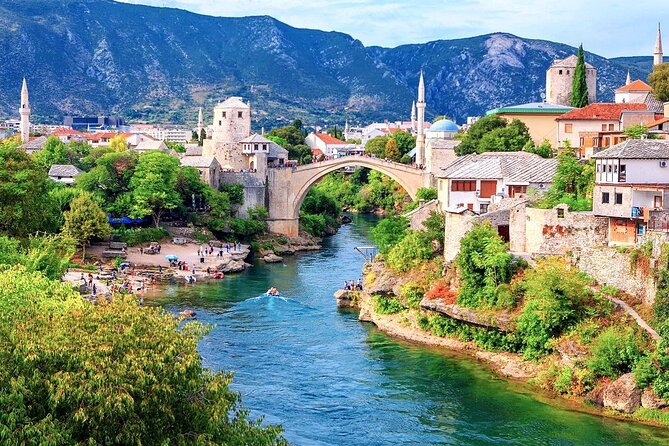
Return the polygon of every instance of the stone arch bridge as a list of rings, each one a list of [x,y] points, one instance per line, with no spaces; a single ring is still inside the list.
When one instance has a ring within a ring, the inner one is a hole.
[[[269,217],[268,222],[270,231],[290,236],[297,236],[299,227],[299,214],[302,203],[310,188],[324,176],[330,173],[349,166],[360,167],[366,167],[381,172],[399,183],[413,200],[415,199],[418,189],[422,187],[430,187],[432,183],[432,175],[425,171],[403,164],[365,156],[353,155],[305,165],[294,168],[268,169],[268,203]]]

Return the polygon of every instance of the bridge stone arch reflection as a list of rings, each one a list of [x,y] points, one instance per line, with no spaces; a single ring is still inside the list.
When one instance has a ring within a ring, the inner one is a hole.
[[[310,188],[324,176],[330,173],[349,166],[360,167],[366,167],[381,172],[396,181],[408,194],[414,200],[419,188],[431,186],[432,180],[431,175],[425,171],[406,165],[376,158],[355,155],[343,157],[301,166],[295,168],[269,169],[268,174],[268,201],[269,218],[268,223],[271,231],[290,236],[297,236],[299,227],[299,214],[302,203]]]

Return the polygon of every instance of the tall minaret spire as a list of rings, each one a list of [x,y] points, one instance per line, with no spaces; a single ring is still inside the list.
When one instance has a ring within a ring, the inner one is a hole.
[[[412,102],[411,115],[411,131],[413,134],[416,130],[416,105],[415,101]]]
[[[202,137],[202,131],[204,127],[203,122],[203,111],[201,106],[199,109],[198,117],[197,132],[197,138],[199,141]]]
[[[660,23],[658,23],[658,28],[655,46],[654,55],[654,67],[663,63],[663,59],[662,40],[661,34]]]
[[[426,105],[425,100],[425,91],[423,71],[421,69],[418,90],[418,99],[416,104],[417,114],[417,126],[416,149],[416,164],[419,166],[425,166],[425,144],[424,125],[425,109]]]
[[[629,85],[631,83],[631,79],[630,72],[628,69],[627,74],[626,81],[626,85]]]
[[[30,122],[30,110],[29,97],[27,83],[24,77],[23,80],[21,95],[21,103],[19,111],[20,113],[20,124],[21,140],[24,144],[29,141]]]

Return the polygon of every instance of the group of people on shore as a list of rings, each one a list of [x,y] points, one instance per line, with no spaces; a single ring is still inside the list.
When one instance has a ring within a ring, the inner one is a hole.
[[[216,256],[218,257],[222,257],[224,252],[239,252],[242,250],[242,246],[241,242],[236,241],[232,243],[227,242],[219,247]],[[207,245],[200,246],[197,252],[197,257],[202,259],[206,256],[213,256],[215,249],[211,242]]]
[[[363,285],[362,280],[360,277],[357,281],[353,280],[349,281],[344,281],[344,290],[351,291],[362,291],[363,289]]]

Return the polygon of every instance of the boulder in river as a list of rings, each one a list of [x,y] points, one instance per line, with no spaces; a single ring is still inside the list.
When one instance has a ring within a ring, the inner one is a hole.
[[[628,373],[623,375],[607,386],[602,395],[603,403],[604,407],[625,413],[633,413],[641,404],[641,399],[642,391],[637,385],[633,373]]]
[[[220,263],[216,266],[217,271],[225,273],[240,272],[244,270],[249,265],[242,259],[236,258],[228,253],[224,253],[221,258]]]
[[[645,388],[641,395],[641,403],[642,407],[649,409],[660,409],[669,406],[669,402],[657,396],[657,394],[650,388]]]
[[[184,318],[189,319],[195,318],[196,314],[193,310],[192,310],[187,309],[180,312],[179,315],[180,316]]]
[[[268,253],[262,257],[263,261],[267,263],[278,263],[283,261],[283,258],[279,256],[272,252]]]

